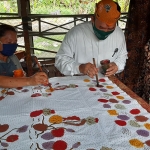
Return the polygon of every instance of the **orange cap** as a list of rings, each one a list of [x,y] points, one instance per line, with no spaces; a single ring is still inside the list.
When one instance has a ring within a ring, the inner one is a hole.
[[[117,6],[115,2],[111,0],[101,0],[100,2],[96,4],[95,13],[97,19],[107,24],[107,25],[111,25],[115,24],[117,20],[118,20],[120,16],[120,12],[117,10]]]

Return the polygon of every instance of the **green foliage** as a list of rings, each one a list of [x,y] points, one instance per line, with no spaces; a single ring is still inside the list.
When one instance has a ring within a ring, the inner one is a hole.
[[[6,13],[7,12],[7,8],[2,5],[1,4],[0,2],[0,9],[2,13]]]
[[[119,3],[117,4],[119,4],[121,8],[121,12],[128,12],[130,0],[114,0],[114,1]]]
[[[16,0],[12,0],[8,1],[0,1],[0,12],[3,13],[17,13],[18,12],[18,8]]]
[[[45,14],[50,14],[58,10],[60,11],[62,15],[71,14],[89,14],[94,13],[95,7],[95,2],[97,2],[100,0],[94,1],[90,1],[86,4],[82,2],[81,1],[81,0],[49,0],[32,0],[30,1],[31,9],[32,13],[36,14],[40,13],[40,14],[44,13]],[[121,7],[122,12],[127,12],[128,10],[129,0],[113,0],[117,2],[118,2]]]
[[[89,14],[94,13],[95,6],[95,2],[97,2],[100,0],[93,0],[87,1],[89,0],[30,0],[31,13],[34,14],[50,14],[58,10],[60,11],[62,15],[71,14]],[[9,1],[0,1],[0,12],[3,13],[17,13],[18,11],[17,0],[11,0]],[[121,7],[122,12],[127,12],[129,7],[129,1],[131,0],[113,0],[117,2],[118,2]],[[86,3],[84,3],[84,1],[88,2]]]

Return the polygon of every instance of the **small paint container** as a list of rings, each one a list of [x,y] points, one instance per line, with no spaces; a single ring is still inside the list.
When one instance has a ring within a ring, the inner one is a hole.
[[[109,67],[110,60],[108,59],[104,59],[106,60],[102,60],[100,61],[101,67],[100,68],[100,72],[105,75],[106,73],[106,71]]]
[[[14,70],[13,73],[14,73],[14,77],[23,77],[24,75],[23,70],[21,69],[16,69],[18,70]]]

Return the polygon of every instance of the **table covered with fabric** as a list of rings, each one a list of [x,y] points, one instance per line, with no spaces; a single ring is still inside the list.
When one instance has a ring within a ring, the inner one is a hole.
[[[2,150],[6,149],[11,150],[150,150],[150,107],[143,101],[142,107],[136,99],[132,97],[115,84],[117,82],[116,78],[109,79],[106,77],[99,76],[99,82],[100,86],[96,88],[96,83],[95,79],[92,79],[87,76],[70,76],[66,77],[55,77],[49,79],[54,89],[53,93],[47,86],[36,86],[12,88],[13,89],[5,88],[0,88],[0,149]]]

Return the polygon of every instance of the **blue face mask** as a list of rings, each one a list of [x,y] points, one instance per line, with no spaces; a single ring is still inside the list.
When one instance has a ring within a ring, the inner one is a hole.
[[[17,48],[18,44],[3,44],[2,43],[3,47],[2,51],[0,51],[2,55],[6,56],[10,56],[14,54]]]
[[[93,28],[94,32],[96,36],[99,40],[105,40],[114,30],[106,32],[98,29],[96,27],[94,23]]]

